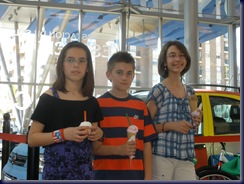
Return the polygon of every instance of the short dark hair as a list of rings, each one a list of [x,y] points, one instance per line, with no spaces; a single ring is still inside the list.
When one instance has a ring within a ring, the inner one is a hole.
[[[126,51],[119,51],[117,52],[111,56],[107,64],[107,71],[112,71],[113,67],[114,69],[115,64],[122,62],[132,64],[133,68],[134,71],[135,69],[135,61],[131,54]]]
[[[185,67],[182,71],[181,73],[181,77],[190,69],[191,63],[191,58],[187,49],[185,46],[185,45],[178,41],[170,41],[165,44],[164,45],[161,50],[158,60],[158,71],[159,75],[163,78],[167,78],[168,76],[168,69],[165,70],[165,66],[167,61],[167,52],[170,46],[176,46],[185,56],[187,63]]]
[[[80,42],[76,41],[71,41],[73,42],[70,42],[63,47],[58,58],[57,64],[56,68],[57,78],[53,85],[56,89],[61,91],[65,93],[68,92],[66,88],[65,90],[65,78],[63,69],[63,65],[65,57],[66,57],[67,51],[68,50],[72,48],[79,48],[83,49],[86,53],[87,65],[87,71],[84,77],[83,82],[81,86],[81,90],[83,95],[86,96],[91,96],[93,95],[94,87],[94,78],[92,60],[91,53],[88,47],[84,44]]]

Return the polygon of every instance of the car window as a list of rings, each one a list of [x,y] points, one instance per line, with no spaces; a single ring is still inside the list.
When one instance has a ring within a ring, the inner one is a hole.
[[[204,122],[203,124],[204,120],[204,118],[203,120],[204,116],[202,116],[202,121],[199,125],[196,133],[194,134],[199,135],[203,135],[203,133],[204,127],[203,129],[204,126]],[[199,106],[202,102],[202,96],[198,95],[197,94],[198,104],[197,102],[198,106],[197,104],[198,108]]]
[[[239,104],[240,104],[238,100],[226,97],[223,97],[211,96],[210,99],[212,113],[213,117],[214,129],[214,134],[218,135],[219,134],[227,134],[240,133],[240,108]]]

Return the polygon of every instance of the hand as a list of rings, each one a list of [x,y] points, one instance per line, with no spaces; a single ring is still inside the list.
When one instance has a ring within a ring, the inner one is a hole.
[[[190,131],[190,129],[194,128],[192,127],[194,126],[190,123],[184,120],[183,121],[175,122],[175,128],[176,126],[175,130],[181,133],[186,134]]]
[[[121,146],[121,150],[120,152],[122,156],[131,156],[135,155],[136,149],[136,142],[134,141],[130,141],[122,145]]]
[[[90,141],[96,141],[101,138],[103,137],[103,132],[100,127],[99,128],[96,124],[92,124],[91,132],[89,133],[88,138]]]
[[[80,127],[73,127],[65,128],[64,130],[64,134],[65,140],[73,141],[78,142],[83,142],[84,139],[88,137],[88,133],[89,133],[88,127],[82,126]]]
[[[202,121],[202,114],[203,114],[202,110],[198,109],[196,111],[197,113],[192,114],[192,119],[195,125],[198,126],[199,126]]]

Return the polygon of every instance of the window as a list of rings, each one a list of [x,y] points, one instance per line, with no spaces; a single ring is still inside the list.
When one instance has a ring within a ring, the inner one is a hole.
[[[202,121],[198,127],[197,132],[196,130],[196,135],[203,135],[203,133],[204,127],[203,129],[204,125],[204,122],[203,124],[204,120],[205,119],[202,119]],[[198,108],[199,106],[202,102],[202,97],[201,96],[197,96],[198,100],[198,104],[197,102],[198,106],[197,104]],[[203,116],[201,117],[203,118]]]
[[[212,111],[214,127],[214,133],[217,134],[225,134],[240,133],[240,109],[239,104],[241,103],[237,100],[231,98],[225,97],[220,97],[212,96],[211,95],[210,100]]]

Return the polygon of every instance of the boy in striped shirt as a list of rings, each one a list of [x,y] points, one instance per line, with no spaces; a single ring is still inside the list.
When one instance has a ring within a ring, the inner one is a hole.
[[[105,137],[103,142],[97,142],[94,145],[94,162],[95,180],[152,180],[152,149],[151,142],[157,138],[157,134],[152,123],[151,117],[145,103],[140,99],[129,94],[128,91],[134,78],[135,60],[128,52],[121,51],[114,54],[109,60],[107,64],[107,69],[106,76],[112,83],[112,89],[98,98],[98,101],[102,111],[104,119],[100,123],[100,127],[104,132]],[[136,135],[135,141],[128,141],[127,134],[127,129],[130,124],[138,126],[138,131]]]

